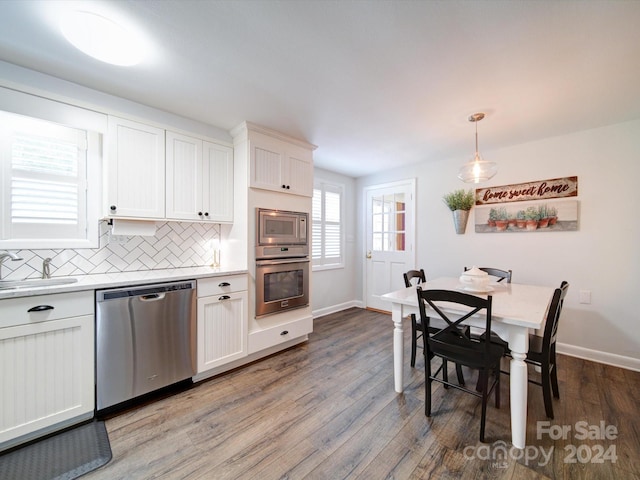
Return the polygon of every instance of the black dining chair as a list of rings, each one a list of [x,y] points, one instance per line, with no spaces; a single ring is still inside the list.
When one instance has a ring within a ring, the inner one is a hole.
[[[496,282],[506,281],[506,283],[511,283],[512,277],[512,270],[504,270],[496,268],[488,267],[478,267],[478,269],[485,272],[489,275],[497,278]],[[464,271],[469,270],[469,267],[464,267]]]
[[[431,417],[431,386],[434,381],[441,383],[447,387],[453,387],[482,399],[480,434],[480,441],[484,443],[485,433],[486,411],[489,395],[495,390],[495,407],[500,408],[500,361],[504,353],[504,347],[478,338],[472,338],[463,322],[473,315],[485,315],[484,331],[491,331],[492,295],[484,298],[452,290],[423,290],[417,285],[417,292],[421,321],[429,329],[431,325],[426,310],[427,305],[444,321],[446,325],[427,337],[425,344],[425,415]],[[433,373],[431,363],[434,357],[441,357],[444,366],[446,361],[454,362],[458,365],[465,365],[482,371],[483,384],[480,392],[450,383],[448,380],[446,367],[442,366]],[[453,321],[442,309],[442,302],[459,305],[458,309],[470,311]],[[490,377],[494,378],[489,386]],[[442,378],[437,377],[442,371]],[[489,373],[495,373],[493,377]]]
[[[529,378],[529,382],[542,387],[545,411],[548,418],[554,419],[552,399],[552,391],[555,398],[560,398],[557,371],[556,341],[560,315],[562,311],[563,305],[569,286],[568,281],[562,281],[560,287],[555,290],[547,313],[545,326],[542,338],[534,334],[529,334],[529,348],[525,362],[541,369],[541,382]]]
[[[553,419],[552,393],[555,398],[560,398],[557,371],[556,341],[560,315],[569,286],[568,281],[562,281],[560,288],[555,289],[547,312],[543,337],[533,334],[529,334],[529,349],[527,353],[526,363],[540,368],[541,372],[540,381],[529,378],[529,382],[542,387],[545,412],[548,418]],[[510,356],[510,351],[506,342],[492,333],[491,342],[505,347],[505,356]],[[510,372],[501,371],[506,375]]]
[[[488,275],[496,278],[495,282],[499,283],[503,281],[510,284],[512,281],[512,269],[506,270],[490,267],[478,267],[478,269],[487,273]],[[502,341],[496,334],[492,332],[491,335],[492,339],[495,343],[502,344],[506,347],[506,342]],[[480,374],[477,381],[476,390],[480,391],[483,380]],[[469,267],[464,266],[464,271],[469,270]]]
[[[411,359],[411,367],[415,367],[415,363],[417,346],[417,342],[422,338],[423,334],[422,326],[416,319],[416,314],[410,314],[412,328]],[[405,285],[408,288],[417,284],[426,282],[425,270],[421,269],[419,270],[410,270],[403,274]]]
[[[415,314],[411,314],[410,316],[412,328],[411,343],[411,360],[410,364],[413,369],[415,367],[416,353],[418,345],[418,341],[422,338],[423,348],[425,335],[422,323],[418,321]],[[426,282],[426,276],[424,270],[420,269],[421,270],[410,270],[403,274],[405,285],[408,288]],[[459,383],[464,386],[464,377],[460,366],[456,364],[456,371]],[[430,334],[438,330],[434,327],[426,331]]]

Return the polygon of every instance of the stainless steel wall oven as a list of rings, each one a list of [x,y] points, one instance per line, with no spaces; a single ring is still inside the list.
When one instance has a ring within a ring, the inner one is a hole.
[[[308,305],[309,301],[309,258],[284,258],[280,259],[257,260],[256,265],[256,316],[262,316]]]
[[[307,226],[308,213],[275,210],[257,209],[256,244],[256,317],[267,315],[305,306],[309,304],[309,282],[310,268]]]

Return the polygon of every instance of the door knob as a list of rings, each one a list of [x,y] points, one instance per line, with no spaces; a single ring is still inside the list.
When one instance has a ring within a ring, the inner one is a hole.
[[[366,258],[369,259],[373,258],[372,257],[372,252],[370,251],[369,250],[366,254]]]

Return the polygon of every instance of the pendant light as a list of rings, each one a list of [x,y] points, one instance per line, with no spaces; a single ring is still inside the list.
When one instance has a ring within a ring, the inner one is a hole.
[[[497,172],[497,163],[483,160],[478,151],[478,142],[477,123],[485,117],[485,114],[480,112],[469,116],[468,120],[475,123],[476,132],[475,133],[475,155],[474,159],[463,165],[460,169],[458,174],[458,178],[467,183],[480,183],[491,179]]]

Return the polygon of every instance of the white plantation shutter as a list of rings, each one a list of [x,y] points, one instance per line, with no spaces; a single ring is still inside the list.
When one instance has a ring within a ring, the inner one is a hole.
[[[87,156],[88,132],[29,117],[4,112],[0,112],[0,125],[3,189],[2,234],[0,240],[28,241],[45,239],[59,241],[87,239]]]
[[[312,258],[314,266],[342,266],[344,245],[343,238],[342,215],[343,186],[319,182],[314,189],[313,196]]]

